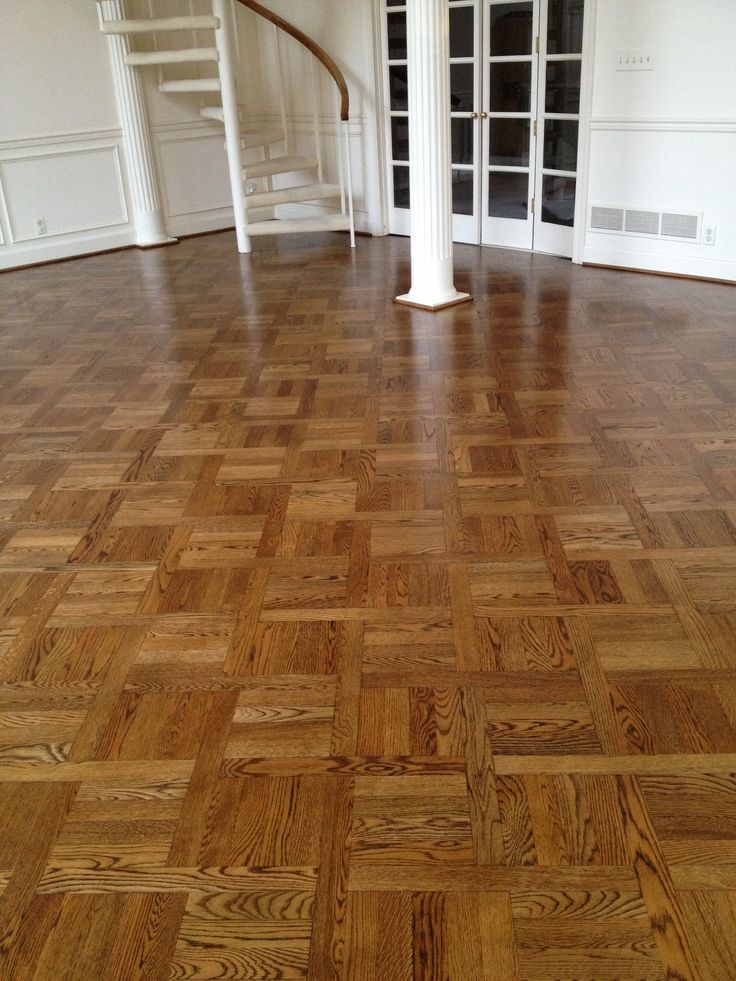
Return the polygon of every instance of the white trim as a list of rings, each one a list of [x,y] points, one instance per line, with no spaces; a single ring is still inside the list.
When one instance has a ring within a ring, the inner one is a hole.
[[[47,135],[7,140],[0,140],[0,155],[7,151],[22,150],[50,146],[54,147],[68,143],[72,144],[85,142],[102,141],[107,145],[111,143],[120,144],[122,140],[122,128],[103,129],[71,131],[55,135]]]
[[[129,224],[130,220],[128,210],[120,156],[120,147],[116,144],[106,146],[65,149],[60,151],[43,153],[27,154],[20,156],[4,157],[0,159],[0,188],[3,188],[3,204],[7,225],[9,245],[37,240],[37,235],[17,235],[4,191],[5,179],[4,169],[6,165],[35,160],[96,154],[106,150],[111,152],[114,165],[121,215],[119,219],[107,220],[91,224],[82,224],[59,229],[49,233],[47,237],[52,238]]]
[[[384,37],[385,23],[383,0],[373,0],[372,11],[373,73],[374,77],[373,92],[374,111],[370,124],[369,133],[376,151],[376,193],[377,213],[373,227],[373,235],[389,235],[389,181],[393,176],[389,173],[386,123],[388,116],[387,89],[384,77]]]
[[[591,142],[590,138],[592,114],[596,25],[598,8],[598,0],[586,0],[584,12],[582,54],[581,85],[579,116],[576,188],[576,198],[573,228],[572,263],[581,264],[585,242],[588,216]]]
[[[128,227],[117,231],[82,235],[60,240],[46,238],[34,240],[33,244],[22,248],[7,249],[0,250],[0,269],[10,269],[20,266],[76,257],[107,250],[123,248],[134,244],[135,234],[132,228]]]
[[[582,263],[587,264],[596,264],[634,268],[642,271],[672,273],[681,275],[736,281],[736,262],[732,261],[690,256],[679,257],[674,255],[635,250],[587,247],[582,256]]]
[[[675,119],[660,118],[648,119],[627,119],[608,117],[593,117],[590,122],[590,129],[597,131],[642,131],[665,132],[698,132],[731,133],[736,132],[736,119],[728,118],[720,119],[691,117]]]

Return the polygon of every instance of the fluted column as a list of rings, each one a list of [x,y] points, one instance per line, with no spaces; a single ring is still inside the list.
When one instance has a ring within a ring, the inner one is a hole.
[[[124,35],[107,35],[116,98],[122,130],[136,233],[136,245],[143,246],[165,244],[174,241],[167,233],[158,184],[141,81],[137,71],[125,64],[125,57],[130,49],[128,38]],[[100,12],[103,20],[125,20],[127,16],[125,0],[100,0]]]
[[[449,13],[447,0],[407,0],[409,132],[409,149],[411,224],[411,288],[409,293],[396,298],[397,302],[430,309],[437,309],[470,299],[468,294],[458,293],[454,285],[453,263],[450,122]]]

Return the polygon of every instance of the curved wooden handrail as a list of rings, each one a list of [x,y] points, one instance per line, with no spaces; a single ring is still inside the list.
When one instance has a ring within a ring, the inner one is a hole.
[[[305,47],[323,64],[334,80],[338,88],[341,100],[340,115],[343,121],[349,121],[349,91],[343,74],[335,62],[327,52],[311,38],[296,27],[255,0],[237,0],[243,5],[263,17],[294,38]]]

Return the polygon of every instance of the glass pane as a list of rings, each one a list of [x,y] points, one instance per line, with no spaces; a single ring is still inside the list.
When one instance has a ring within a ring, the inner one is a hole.
[[[407,67],[403,66],[389,66],[390,97],[391,109],[394,110],[404,111],[408,110],[408,86]]]
[[[531,108],[531,77],[532,67],[530,62],[503,62],[490,64],[490,112],[529,112]]]
[[[470,64],[454,64],[450,66],[451,111],[473,111],[474,95],[474,66]]]
[[[547,48],[548,54],[569,54],[582,52],[583,16],[584,0],[549,0],[548,13]]]
[[[490,164],[506,166],[525,166],[529,164],[530,135],[530,121],[526,119],[504,119],[490,119]]]
[[[509,173],[491,172],[489,176],[489,216],[524,220],[528,220],[528,173]]]
[[[387,0],[387,7],[406,6],[406,0]]]
[[[466,171],[452,170],[452,186],[453,214],[466,215],[473,215],[473,190],[474,184],[472,171]]]
[[[544,175],[543,182],[542,221],[567,226],[573,226],[574,222],[575,198],[575,188],[576,182],[574,178]]]
[[[463,7],[450,10],[450,57],[474,57],[474,12],[472,7]]]
[[[407,41],[406,14],[403,12],[399,13],[388,13],[387,18],[388,52],[388,60],[401,59],[406,59],[407,55]]]
[[[533,21],[533,3],[510,3],[490,4],[490,56],[528,55],[532,53]]]
[[[563,113],[578,114],[580,104],[581,61],[554,61],[547,63],[546,76],[545,110],[549,113]]]
[[[472,119],[464,118],[458,119],[454,117],[451,121],[451,160],[453,164],[473,164],[474,137],[474,125]]]
[[[548,169],[571,171],[576,171],[578,134],[578,121],[546,119],[544,125],[544,149],[543,168]]]
[[[409,166],[393,166],[394,208],[410,208],[409,174]]]
[[[409,126],[408,117],[391,117],[392,147],[392,158],[395,160],[403,160],[408,161],[409,157]]]

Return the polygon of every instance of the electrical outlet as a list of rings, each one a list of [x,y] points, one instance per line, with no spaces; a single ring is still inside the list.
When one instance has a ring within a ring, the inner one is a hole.
[[[654,53],[650,50],[619,50],[616,55],[616,71],[650,71],[654,70]]]
[[[708,245],[715,245],[716,235],[716,225],[704,225],[703,232],[703,244]]]
[[[47,235],[47,222],[45,218],[39,218],[35,219],[36,235],[43,236]]]

